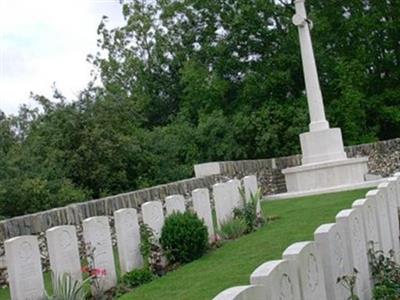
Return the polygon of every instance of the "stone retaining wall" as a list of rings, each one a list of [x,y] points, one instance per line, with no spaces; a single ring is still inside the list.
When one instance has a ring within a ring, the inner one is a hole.
[[[300,165],[301,163],[301,155],[295,155],[284,157],[267,159],[217,162],[219,165],[220,174],[229,177],[242,177],[251,174],[256,174],[264,194],[268,195],[286,192],[285,178],[281,171],[283,169]],[[400,170],[400,138],[374,143],[344,147],[349,158],[368,156],[369,160],[368,165],[369,173],[386,177]]]

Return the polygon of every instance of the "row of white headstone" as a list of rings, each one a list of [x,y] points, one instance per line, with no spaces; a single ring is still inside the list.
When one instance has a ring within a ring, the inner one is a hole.
[[[11,299],[16,300],[28,299],[33,300],[42,299],[44,292],[44,283],[37,237],[31,235],[12,238],[5,241],[5,251],[9,280]],[[111,234],[108,217],[103,215],[86,219],[82,222],[84,242],[94,251],[93,258],[95,267],[104,270],[106,275],[99,278],[99,285],[104,291],[116,286],[117,278],[111,239]],[[46,235],[51,269],[56,278],[65,273],[71,275],[72,279],[82,281],[82,273],[75,225],[67,225],[54,227],[46,231]],[[140,253],[140,235],[139,218],[137,210],[133,208],[127,208],[114,211],[114,219],[120,266],[122,273],[143,267],[143,259]],[[230,219],[234,208],[241,205],[241,199],[239,191],[241,184],[240,180],[234,179],[224,183],[218,183],[213,186],[213,196],[216,214],[217,226]],[[193,210],[204,222],[208,229],[210,241],[214,239],[214,226],[209,192],[206,187],[192,191]],[[148,225],[153,231],[156,237],[160,237],[165,218],[162,201],[150,201],[141,205],[141,215],[143,223]],[[185,198],[181,195],[172,195],[165,198],[166,217],[175,212],[182,212],[186,211]],[[257,191],[257,179],[255,175],[243,177],[243,185],[247,199]]]
[[[342,300],[349,298],[349,291],[341,284],[336,282],[338,277],[351,274],[354,267],[358,271],[356,283],[356,293],[361,300],[371,299],[373,284],[370,272],[367,251],[372,241],[376,250],[382,250],[388,256],[390,250],[394,250],[396,262],[400,261],[399,227],[398,208],[400,208],[400,173],[396,173],[393,177],[379,185],[377,189],[368,192],[365,199],[356,200],[352,205],[351,209],[342,210],[337,214],[335,223],[321,225],[314,233],[314,241],[299,242],[291,245],[284,251],[282,259],[267,262],[259,266],[250,276],[250,285],[234,287],[226,290],[217,295],[213,300],[299,300]]]

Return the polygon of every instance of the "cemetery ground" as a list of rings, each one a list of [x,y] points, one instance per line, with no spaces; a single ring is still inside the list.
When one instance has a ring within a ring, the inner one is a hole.
[[[157,299],[192,300],[211,299],[223,290],[232,286],[249,284],[249,276],[256,267],[268,260],[279,259],[283,251],[294,242],[312,240],[314,232],[320,224],[334,222],[336,214],[342,209],[350,208],[353,201],[364,197],[367,190],[359,190],[335,193],[262,203],[264,216],[275,216],[279,217],[257,231],[233,241],[225,242],[222,247],[208,252],[205,256],[195,261],[180,267],[175,271],[169,273],[163,277],[137,288],[131,292],[118,299],[126,300],[130,299],[151,300]],[[1,289],[0,294],[0,300],[9,299],[9,289]],[[46,289],[50,289],[50,274],[46,272],[45,277]]]

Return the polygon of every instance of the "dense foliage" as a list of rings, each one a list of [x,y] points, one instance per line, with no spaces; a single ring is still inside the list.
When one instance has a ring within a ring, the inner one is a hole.
[[[208,233],[207,228],[204,224],[204,222],[199,219],[195,213],[189,212],[183,213],[174,213],[166,218],[161,234],[160,243],[168,259],[172,263],[188,263],[202,256],[206,251],[208,247]]]
[[[141,269],[138,269],[125,273],[122,278],[121,281],[124,286],[131,288],[133,288],[152,281],[153,279],[154,281],[155,276],[151,271],[149,268],[145,268]]]
[[[18,116],[6,116],[0,112],[0,216],[14,216],[191,176],[193,164],[206,161],[263,158],[299,153],[298,134],[307,130],[308,117],[297,31],[290,21],[294,11],[292,1],[184,0],[168,0],[150,1],[132,0],[122,6],[126,24],[120,28],[108,29],[104,18],[99,27],[99,53],[88,57],[93,66],[93,79],[73,103],[55,89],[55,100],[33,95],[42,108],[34,111],[22,106]],[[346,145],[396,137],[400,131],[400,1],[387,0],[340,1],[307,0],[309,15],[315,25],[312,33],[327,114],[331,126],[341,126]]]
[[[219,239],[226,240],[231,240],[236,239],[244,235],[248,229],[247,225],[244,219],[242,218],[230,218],[220,223],[220,228],[217,229],[217,234]]]
[[[394,255],[394,251],[390,251],[389,256],[386,256],[384,252],[379,250],[375,250],[372,242],[371,244],[368,253],[370,268],[374,285],[373,292],[373,299],[377,299],[394,300],[399,299],[400,295],[400,265],[396,263]]]

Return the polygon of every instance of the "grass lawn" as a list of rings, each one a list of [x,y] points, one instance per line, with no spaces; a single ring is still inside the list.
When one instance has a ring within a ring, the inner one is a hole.
[[[367,189],[353,191],[321,195],[262,203],[264,214],[269,216],[276,215],[281,217],[254,233],[245,236],[235,241],[228,242],[218,249],[210,252],[200,259],[183,266],[161,278],[135,289],[132,293],[126,294],[118,299],[129,300],[154,300],[158,299],[169,300],[207,300],[211,299],[224,289],[238,285],[249,284],[249,276],[255,268],[266,261],[280,258],[283,251],[294,242],[309,240],[313,239],[313,232],[321,224],[334,222],[335,215],[342,209],[350,208],[353,201],[360,198],[364,198]]]
[[[249,276],[255,268],[266,261],[280,258],[286,247],[295,242],[313,239],[313,232],[320,224],[334,222],[334,217],[341,209],[350,208],[353,201],[364,197],[368,189],[353,191],[321,195],[262,203],[264,215],[269,216],[279,216],[279,218],[256,232],[242,237],[237,240],[225,243],[221,248],[211,251],[198,260],[183,266],[161,278],[135,289],[134,291],[119,298],[123,300],[154,300],[158,299],[169,300],[210,300],[225,288],[249,283]],[[0,289],[0,300],[10,299],[8,289]],[[46,288],[51,288],[50,275],[46,272],[45,277]]]

